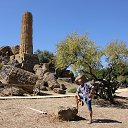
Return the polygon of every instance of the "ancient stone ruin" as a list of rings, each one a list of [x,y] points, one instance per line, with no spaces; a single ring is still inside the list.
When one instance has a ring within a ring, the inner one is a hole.
[[[45,63],[39,64],[39,60],[37,56],[38,55],[33,54],[33,18],[31,13],[29,12],[25,12],[22,17],[21,31],[20,38],[20,45],[16,45],[11,47],[9,46],[4,46],[0,47],[0,68],[3,67],[0,71],[0,81],[1,85],[0,87],[3,91],[4,90],[4,86],[2,84],[6,85],[6,90],[11,90],[7,88],[13,87],[13,89],[17,91],[12,94],[17,94],[17,92],[20,92],[20,96],[25,91],[36,94],[42,90],[52,90],[56,93],[63,94],[65,94],[67,89],[64,84],[59,84],[58,80],[56,79],[68,82],[73,82],[74,80],[74,74],[70,71],[65,69],[63,70],[58,70],[52,69],[50,65],[52,63]],[[9,96],[10,92],[6,94]],[[20,88],[22,89],[16,89],[18,88],[16,87]],[[23,89],[23,91],[20,90]]]
[[[20,45],[17,45],[12,47],[8,46],[4,46],[0,48],[0,64],[2,65],[2,69],[0,69],[0,84],[1,82],[0,89],[0,93],[5,91],[5,87],[6,85],[6,90],[11,90],[11,94],[10,92],[8,93],[7,91],[6,95],[18,95],[18,92],[20,96],[22,94],[25,92],[37,94],[39,91],[40,93],[40,89],[45,90],[54,90],[54,92],[58,93],[62,93],[62,94],[66,93],[66,87],[62,88],[62,84],[61,86],[57,81],[57,78],[55,72],[51,71],[50,72],[50,68],[49,63],[39,64],[39,60],[37,56],[38,55],[33,54],[33,38],[32,36],[33,30],[32,26],[33,20],[32,14],[29,12],[25,12],[22,17],[21,33],[20,38]],[[3,92],[2,96],[4,94]]]
[[[20,39],[21,38],[20,42],[21,40],[20,45],[20,56],[24,56],[24,54],[28,54],[32,55],[33,54],[33,50],[32,35],[32,21],[33,23],[32,19],[33,21],[32,14],[30,12],[26,12],[22,17],[22,22],[21,33]]]
[[[20,38],[20,43],[19,52],[15,52],[17,51],[15,50],[18,49],[18,46],[13,47],[14,50],[12,51],[15,51],[14,53],[19,53],[17,54],[15,54],[11,56],[10,55],[10,60],[17,60],[20,64],[21,62],[21,68],[26,70],[29,71],[33,72],[33,68],[35,64],[39,64],[39,61],[37,56],[33,54],[33,49],[32,34],[33,33],[32,24],[33,20],[32,15],[30,12],[25,12],[22,17],[21,33]]]

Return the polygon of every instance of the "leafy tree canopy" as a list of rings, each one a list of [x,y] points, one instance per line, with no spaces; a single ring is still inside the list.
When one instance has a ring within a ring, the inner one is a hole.
[[[54,54],[53,53],[46,50],[42,51],[38,49],[34,54],[38,54],[37,55],[39,59],[39,62],[42,63],[48,63],[48,62],[53,60],[54,56]]]
[[[103,53],[97,46],[95,46],[94,42],[90,41],[87,36],[86,34],[82,36],[80,36],[76,33],[71,34],[73,35],[68,35],[64,41],[62,41],[58,44],[57,45],[57,49],[56,62],[57,60],[56,67],[58,68],[62,68],[60,69],[66,68],[70,66],[72,69],[73,70],[77,73],[80,71],[83,71],[89,73],[93,72],[96,68],[97,67],[101,66],[101,60],[100,60]]]
[[[113,41],[114,42],[110,42],[105,48],[105,50],[106,60],[108,64],[108,69],[107,67],[108,71],[109,79],[111,79],[112,80],[117,78],[117,76],[123,75],[125,72],[126,67],[127,69],[128,63],[127,65],[128,55],[128,50],[126,46],[125,42]]]

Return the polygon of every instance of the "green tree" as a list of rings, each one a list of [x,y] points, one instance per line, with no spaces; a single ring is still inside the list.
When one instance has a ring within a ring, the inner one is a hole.
[[[34,54],[36,54],[38,56],[40,64],[41,63],[49,63],[49,67],[51,71],[55,71],[55,57],[53,53],[46,50],[42,51],[38,49]]]
[[[111,42],[107,45],[105,49],[106,61],[108,64],[108,74],[107,79],[113,80],[117,80],[117,76],[123,75],[125,71],[125,70],[127,67],[128,54],[128,50],[125,43],[124,42],[114,41],[112,42]]]
[[[121,75],[124,71],[125,63],[128,58],[128,51],[126,47],[125,43],[121,43],[117,41],[112,42],[106,46],[104,50],[100,50],[95,44],[95,43],[89,40],[87,36],[88,35],[80,36],[76,33],[67,36],[65,40],[61,41],[58,45],[57,43],[56,65],[56,68],[63,69],[70,67],[72,68],[72,69],[76,74],[82,72],[86,73],[87,76],[91,79],[97,80],[102,82],[102,83],[98,88],[97,94],[102,98],[104,98],[110,101],[111,102],[113,102],[113,95],[118,87],[119,86],[119,82],[117,80],[117,76]],[[108,64],[106,68],[103,68],[103,66],[101,62],[101,58],[104,54],[106,58],[106,61]]]
[[[54,59],[54,54],[53,53],[46,50],[42,51],[38,49],[34,54],[36,54],[38,56],[40,64],[41,63],[47,63],[52,60]]]
[[[128,49],[126,48],[126,44],[124,42],[114,41],[112,42],[111,42],[106,46],[104,52],[105,52],[106,60],[107,64],[108,62],[108,66],[106,68],[106,75],[102,81],[104,84],[106,91],[105,89],[106,94],[106,98],[110,101],[113,102],[113,95],[118,87],[120,86],[119,78],[123,80],[121,76],[124,74],[124,70],[126,66],[126,61],[128,58]]]
[[[126,63],[126,68],[124,70],[124,74],[123,75],[125,79],[122,84],[124,87],[128,87],[128,60]]]
[[[103,55],[102,51],[96,46],[95,47],[94,42],[90,41],[87,36],[87,35],[82,36],[78,36],[78,34],[76,33],[71,34],[73,35],[68,35],[66,39],[58,44],[57,43],[56,60],[56,68],[64,69],[65,68],[71,67],[77,75],[81,70],[82,71],[86,73],[90,74],[94,77],[95,77],[94,73],[96,68],[101,66],[101,60],[100,60],[102,55]]]

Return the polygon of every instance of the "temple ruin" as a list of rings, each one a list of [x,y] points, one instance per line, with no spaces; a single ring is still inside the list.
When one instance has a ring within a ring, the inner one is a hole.
[[[36,94],[40,93],[40,90],[53,90],[55,93],[64,94],[66,93],[66,88],[64,84],[60,84],[57,80],[58,77],[54,70],[50,67],[50,63],[43,63],[39,64],[39,60],[37,55],[33,54],[33,36],[32,38],[33,32],[33,18],[31,13],[29,12],[25,12],[22,17],[21,31],[20,36],[20,45],[16,45],[12,47],[8,46],[6,46],[0,47],[0,64],[2,64],[0,71],[0,84],[2,85],[2,89],[3,93],[0,94],[2,95],[6,89],[7,89],[8,94],[5,93],[4,95],[22,95],[27,92],[32,94],[33,92],[36,96]],[[71,76],[75,77],[70,72],[66,71],[62,71],[60,76],[64,76],[72,78]],[[6,86],[7,86],[7,88],[3,88]]]
[[[22,25],[21,29],[20,44],[20,56],[24,55],[25,54],[33,54],[33,50],[32,35],[32,21],[33,23],[32,18],[32,14],[29,12],[25,12],[23,16],[22,17]]]
[[[22,17],[21,33],[20,38],[20,42],[19,53],[14,55],[10,56],[10,60],[16,60],[20,63],[22,64],[21,68],[29,71],[33,71],[33,68],[35,64],[39,64],[39,61],[37,56],[33,54],[33,45],[32,36],[33,30],[32,26],[33,20],[32,14],[29,12],[25,12]]]

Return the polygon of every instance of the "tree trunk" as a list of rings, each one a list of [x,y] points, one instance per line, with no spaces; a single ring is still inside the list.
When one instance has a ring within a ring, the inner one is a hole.
[[[112,87],[110,82],[109,84],[107,84],[108,89],[107,92],[108,97],[107,95],[109,101],[111,102],[109,103],[114,103],[114,100],[112,94]]]

